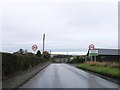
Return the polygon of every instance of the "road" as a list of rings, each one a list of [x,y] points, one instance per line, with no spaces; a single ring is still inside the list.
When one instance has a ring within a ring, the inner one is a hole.
[[[50,65],[39,73],[29,81],[20,88],[118,88],[119,86],[119,85],[112,82],[99,77],[92,74],[76,68],[72,66],[65,64],[52,64]]]

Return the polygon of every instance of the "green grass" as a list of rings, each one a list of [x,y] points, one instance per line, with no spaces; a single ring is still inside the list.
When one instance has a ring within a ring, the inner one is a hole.
[[[84,64],[80,64],[78,68],[80,68],[94,72],[107,76],[115,78],[120,78],[120,70],[117,68],[112,67],[108,66],[103,66],[103,64],[99,65],[101,64],[97,65],[97,64],[86,63],[82,63]]]

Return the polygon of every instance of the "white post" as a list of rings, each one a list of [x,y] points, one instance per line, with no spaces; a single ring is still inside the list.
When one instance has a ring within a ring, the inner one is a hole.
[[[95,57],[95,63],[96,61],[96,55]]]
[[[91,57],[91,63],[93,60],[92,55]]]

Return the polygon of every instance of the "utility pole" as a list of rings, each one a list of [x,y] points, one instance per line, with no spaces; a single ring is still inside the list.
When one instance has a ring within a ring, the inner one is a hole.
[[[44,53],[45,44],[45,34],[43,34],[43,51]],[[42,55],[42,59],[44,59],[44,54]]]
[[[44,53],[44,49],[45,41],[45,34],[43,34],[43,51]]]
[[[50,51],[50,61],[51,59],[51,49]]]
[[[68,53],[67,51],[67,62],[69,62],[69,58]]]

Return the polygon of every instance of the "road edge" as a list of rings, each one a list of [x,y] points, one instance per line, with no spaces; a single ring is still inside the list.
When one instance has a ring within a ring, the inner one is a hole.
[[[51,62],[47,62],[42,65],[44,66],[41,66],[41,68],[39,70],[35,71],[36,72],[32,74],[26,78],[17,83],[14,87],[8,88],[6,87],[5,89],[5,87],[1,89],[3,89],[16,90],[17,90],[23,85],[26,83],[32,78],[36,75],[41,71],[51,64]],[[38,68],[37,66],[36,69]],[[34,68],[33,70],[35,70]]]
[[[21,82],[20,83],[19,85],[14,88],[18,89],[19,88],[26,83],[32,78],[36,75],[41,71],[46,68],[46,67],[50,65],[50,63],[46,65],[38,71],[32,75]]]

